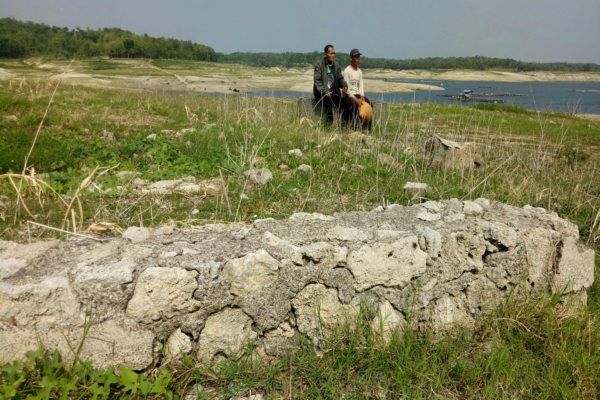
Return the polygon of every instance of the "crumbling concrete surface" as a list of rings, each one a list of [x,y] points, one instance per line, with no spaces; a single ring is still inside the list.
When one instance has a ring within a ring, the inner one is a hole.
[[[360,307],[368,308],[374,329],[387,337],[396,329],[427,329],[438,333],[458,324],[468,326],[506,300],[511,292],[521,296],[533,291],[557,292],[580,298],[594,280],[594,252],[579,243],[577,226],[543,209],[530,207],[516,208],[484,199],[461,201],[455,199],[404,207],[395,205],[370,211],[330,215],[298,213],[285,220],[257,220],[252,225],[218,224],[182,229],[139,229],[101,243],[77,240],[43,242],[27,244],[0,241],[0,363],[18,359],[41,344],[60,350],[67,359],[72,359],[74,350],[100,368],[120,363],[141,369],[188,354],[207,360],[238,356],[251,346],[259,354],[277,357],[297,345],[302,334],[318,346],[334,324],[353,319]]]

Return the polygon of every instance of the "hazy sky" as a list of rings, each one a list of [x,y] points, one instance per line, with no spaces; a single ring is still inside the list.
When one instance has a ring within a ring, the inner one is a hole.
[[[600,0],[342,0],[310,0],[296,1],[274,0],[66,0],[0,0],[0,17],[10,17],[61,26],[86,28],[117,27],[155,36],[177,37],[206,44],[221,52],[246,51],[321,51],[325,43],[332,42],[340,52],[347,52],[357,46],[367,57],[412,58],[432,56],[458,56],[479,55],[537,61],[600,62]]]

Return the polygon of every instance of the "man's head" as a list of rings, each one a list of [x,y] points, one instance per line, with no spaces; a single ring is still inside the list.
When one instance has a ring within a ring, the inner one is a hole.
[[[324,51],[324,56],[325,60],[329,63],[332,63],[335,59],[335,49],[333,45],[329,44],[325,46]]]
[[[360,63],[360,57],[362,54],[358,49],[354,48],[349,53],[351,60],[351,65],[355,66],[353,67],[358,67],[358,66]]]

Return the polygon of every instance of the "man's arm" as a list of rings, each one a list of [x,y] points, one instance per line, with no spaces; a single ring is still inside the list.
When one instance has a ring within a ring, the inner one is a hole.
[[[325,93],[325,88],[323,72],[318,63],[314,67],[314,76],[313,78],[314,84],[318,92],[319,91],[323,96]]]

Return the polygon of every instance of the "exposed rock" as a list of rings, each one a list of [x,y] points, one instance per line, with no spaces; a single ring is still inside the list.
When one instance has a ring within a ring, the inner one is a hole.
[[[472,143],[459,143],[436,136],[425,142],[424,154],[424,158],[428,165],[435,169],[446,168],[460,169],[461,170],[478,168],[483,165],[483,160],[476,145]]]
[[[312,167],[310,165],[304,164],[300,164],[302,165],[298,166],[297,170],[301,172],[308,173],[312,172]]]
[[[188,193],[197,193],[202,192],[203,187],[199,184],[190,182],[184,182],[176,186],[175,191],[179,192]]]
[[[417,229],[419,236],[419,245],[422,250],[427,252],[428,256],[433,259],[437,258],[440,254],[442,249],[442,237],[440,233],[428,227],[423,227]]]
[[[166,361],[171,361],[181,359],[184,354],[189,354],[192,350],[192,343],[190,337],[183,333],[180,328],[175,331],[171,335],[165,344],[164,353]]]
[[[375,317],[370,324],[373,331],[381,335],[386,340],[390,338],[396,330],[401,334],[406,328],[407,324],[406,320],[402,314],[396,310],[394,308],[388,301],[383,301],[379,306]]]
[[[231,293],[240,296],[245,296],[254,295],[273,284],[277,278],[277,272],[279,268],[279,262],[268,254],[265,250],[259,250],[258,252],[249,254],[241,258],[229,261],[223,268],[223,276],[230,282],[231,288]]]
[[[145,241],[151,238],[152,234],[151,230],[147,228],[141,227],[129,227],[123,232],[122,236],[130,241],[134,243]]]
[[[318,346],[334,324],[355,319],[360,308],[368,324],[387,338],[395,328],[409,330],[405,316],[410,315],[410,329],[430,328],[433,333],[450,329],[456,324],[469,326],[507,300],[517,301],[531,290],[562,295],[558,307],[583,308],[594,277],[594,252],[578,242],[577,226],[545,210],[531,207],[517,208],[484,199],[472,202],[455,200],[431,201],[408,207],[389,205],[370,212],[339,213],[332,216],[315,213],[297,213],[286,220],[264,219],[248,224],[218,224],[189,227],[130,228],[122,238],[112,238],[102,243],[74,240],[20,244],[0,241],[0,363],[13,360],[36,348],[40,337],[48,349],[58,349],[67,360],[73,355],[68,346],[79,343],[88,314],[95,316],[81,355],[104,368],[118,362],[142,369],[156,364],[161,353],[170,361],[187,352],[207,360],[238,356],[253,341],[258,356],[277,356],[298,345],[301,334],[305,334]],[[185,177],[174,187],[195,181],[194,177]],[[152,346],[167,338],[162,350]]]
[[[528,280],[534,286],[542,289],[547,288],[551,280],[553,264],[554,260],[557,256],[558,234],[554,231],[542,228],[534,228],[524,233],[523,238],[526,254],[528,266]]]
[[[176,315],[195,311],[200,307],[200,303],[193,299],[193,294],[198,286],[196,280],[197,272],[176,268],[164,268],[150,267],[140,274],[132,297],[127,306],[127,315],[140,322],[148,323],[165,318],[171,318]]]
[[[299,331],[307,335],[315,344],[319,344],[322,340],[327,331],[331,330],[337,323],[344,322],[345,319],[352,319],[355,314],[355,310],[349,306],[343,304],[338,300],[337,290],[328,288],[321,284],[312,284],[305,287],[296,297],[292,302],[295,311],[296,319]]]
[[[103,140],[110,144],[111,144],[115,143],[116,139],[115,138],[114,133],[111,132],[106,130],[103,130],[102,134]]]
[[[296,149],[289,150],[288,153],[291,156],[298,157],[296,158],[301,158],[303,155],[302,151],[300,149],[296,148]]]
[[[484,225],[484,238],[491,241],[494,245],[499,245],[508,249],[514,248],[517,243],[517,232],[513,229],[506,225],[501,223],[493,223],[489,222]]]
[[[272,180],[273,176],[270,170],[266,168],[260,169],[251,169],[244,172],[244,176],[246,180],[253,184],[257,186],[262,186],[266,184]]]
[[[154,182],[149,185],[142,190],[142,192],[160,194],[166,194],[174,192],[177,187],[183,183],[183,180],[179,179],[175,179],[173,180],[162,180]]]
[[[397,164],[395,158],[387,154],[383,153],[379,153],[377,157],[378,160],[381,165],[386,165],[392,167],[396,167]]]
[[[330,240],[349,241],[364,241],[370,238],[371,235],[369,233],[356,228],[350,227],[337,226],[328,231],[327,235]]]
[[[82,323],[84,316],[81,311],[80,304],[72,289],[66,276],[48,276],[32,283],[14,284],[0,283],[0,326],[35,326],[44,327],[63,324],[76,325]]]
[[[262,343],[266,354],[272,356],[283,356],[290,350],[296,347],[299,341],[299,334],[289,323],[285,322],[275,329],[265,333]]]
[[[7,278],[14,275],[27,266],[27,261],[24,259],[10,258],[0,260],[0,279]]]
[[[576,292],[591,286],[594,280],[594,262],[595,254],[593,249],[583,249],[574,237],[570,236],[565,239],[562,246],[560,259],[556,273],[553,282],[553,290],[567,293]]]
[[[240,355],[249,341],[256,339],[258,335],[251,329],[252,321],[244,312],[239,309],[233,309],[229,308],[213,315],[208,318],[199,338],[197,356],[201,360],[209,361],[219,354],[223,354],[229,357],[236,357]]]
[[[479,204],[475,202],[469,201],[464,201],[463,204],[463,212],[465,215],[469,215],[478,216],[482,214],[484,210],[482,206]]]
[[[415,182],[408,182],[404,185],[403,189],[408,193],[411,195],[411,199],[414,200],[421,197],[427,191],[428,187],[429,186],[425,183]]]
[[[410,236],[389,244],[364,245],[357,250],[350,253],[348,259],[348,267],[354,276],[356,290],[361,291],[377,285],[392,287],[402,287],[409,283],[411,279],[424,273],[426,269],[426,253],[421,250],[418,245],[418,240],[416,236]]]
[[[424,211],[417,213],[417,218],[423,221],[436,221],[442,218],[441,214],[437,213],[433,213],[425,211]]]
[[[123,319],[112,319],[101,323],[92,325],[83,343],[80,354],[81,359],[91,361],[94,367],[106,369],[121,364],[126,365],[134,369],[145,369],[153,362],[152,348],[155,335],[150,331],[142,328],[131,321]],[[17,359],[23,358],[27,352],[37,350],[41,343],[45,348],[59,350],[68,364],[73,361],[72,347],[77,347],[84,336],[82,324],[71,327],[67,330],[56,326],[52,326],[42,329],[34,326],[28,327],[10,327],[6,329],[0,329],[0,363],[5,363]]]
[[[86,311],[93,315],[97,315],[114,312],[116,310],[123,311],[131,294],[124,284],[133,283],[133,274],[136,264],[129,260],[124,260],[119,262],[94,265],[90,265],[83,263],[79,263],[72,271],[72,278],[73,286],[80,300],[83,301],[86,307]]]

